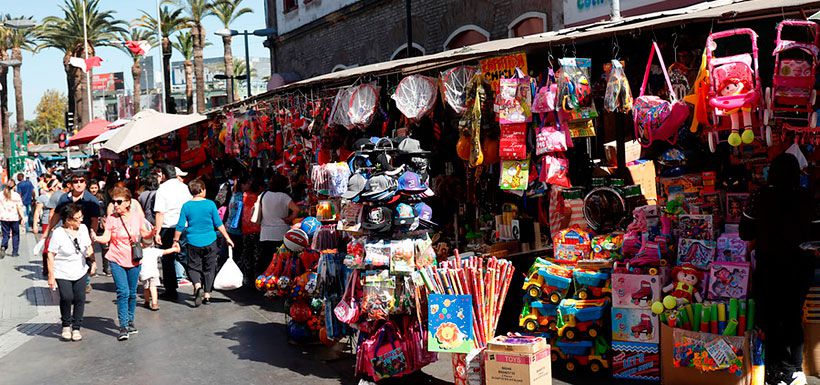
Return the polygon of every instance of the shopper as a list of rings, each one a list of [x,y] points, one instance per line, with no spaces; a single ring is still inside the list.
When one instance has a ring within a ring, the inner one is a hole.
[[[130,334],[138,333],[134,323],[134,315],[136,304],[136,294],[140,269],[140,261],[134,261],[132,257],[132,243],[138,242],[139,237],[150,237],[152,233],[144,223],[144,218],[140,211],[132,210],[132,196],[128,189],[121,187],[116,187],[110,191],[111,201],[114,206],[114,212],[105,219],[104,233],[98,237],[92,233],[92,239],[100,243],[109,244],[109,249],[105,256],[109,261],[117,293],[117,307],[120,330],[117,340],[127,340]]]
[[[806,377],[802,370],[803,348],[802,307],[814,275],[814,260],[800,252],[799,244],[811,240],[811,224],[814,213],[814,202],[809,192],[799,187],[800,171],[796,158],[792,155],[783,153],[772,162],[768,172],[768,186],[762,189],[753,198],[743,214],[740,226],[740,237],[748,241],[755,240],[755,254],[756,264],[752,278],[752,292],[757,304],[758,323],[765,335],[766,348],[765,359],[767,383],[806,384]]]
[[[223,189],[229,186],[233,191],[224,194],[229,197],[227,202],[227,208],[224,220],[227,231],[230,234],[236,245],[234,249],[234,259],[241,268],[244,258],[244,252],[242,230],[243,198],[244,195],[242,186],[249,178],[246,176],[241,178],[234,184],[229,184],[226,182],[220,187],[220,191],[218,195],[223,195]],[[225,258],[222,255],[220,259]],[[226,254],[228,250],[224,250]]]
[[[27,231],[32,231],[32,222],[33,206],[35,195],[35,186],[27,179],[23,173],[17,173],[17,192],[20,194],[24,208],[24,212],[26,220]]]
[[[0,243],[0,259],[5,256],[9,241],[10,236],[12,239],[12,256],[15,257],[19,256],[20,227],[21,223],[25,218],[22,200],[20,194],[15,189],[15,181],[10,178],[0,196],[0,223],[2,227],[2,243]]]
[[[34,222],[32,226],[34,233],[45,233],[49,222],[49,217],[52,210],[48,207],[48,203],[53,194],[60,189],[60,184],[55,180],[50,180],[38,196],[36,201],[33,218]]]
[[[274,174],[269,181],[268,191],[263,192],[259,198],[259,217],[257,221],[261,225],[260,236],[260,251],[253,277],[255,277],[265,271],[272,259],[274,252],[282,243],[284,235],[290,228],[289,223],[299,210],[296,204],[286,192],[288,188],[288,180],[284,175]]]
[[[219,216],[215,203],[211,200],[205,199],[206,191],[205,184],[200,180],[196,179],[188,183],[189,190],[193,198],[182,206],[173,241],[175,247],[179,247],[179,239],[183,230],[187,230],[188,250],[188,274],[194,286],[195,307],[210,303],[210,299],[217,268],[218,249],[216,243],[217,237],[215,228],[221,233],[229,247],[233,247],[234,243],[227,232],[223,223]]]
[[[157,174],[150,174],[144,179],[142,184],[143,190],[138,196],[138,200],[145,214],[146,219],[152,226],[156,225],[156,219],[154,210],[156,198],[157,190],[159,187],[159,180]]]
[[[70,191],[60,196],[55,208],[59,214],[64,206],[73,203],[79,204],[83,212],[83,223],[89,231],[98,227],[99,220],[102,215],[100,211],[100,203],[96,197],[87,190],[87,181],[85,177],[81,175],[68,175],[66,179],[70,182]],[[58,223],[60,219],[60,215],[51,215],[51,219],[49,225],[50,228],[54,228]]]
[[[82,326],[85,300],[86,295],[85,290],[88,273],[93,274],[96,268],[92,245],[88,230],[82,222],[83,216],[81,206],[74,204],[69,204],[62,211],[62,225],[53,231],[48,248],[48,285],[52,290],[59,289],[59,303],[62,327],[61,338],[65,340],[80,341],[82,337],[80,330]]]
[[[179,221],[179,214],[183,204],[192,198],[187,186],[177,178],[185,175],[178,175],[175,167],[166,164],[158,167],[158,176],[161,183],[157,190],[154,207],[156,225],[154,229],[155,241],[161,248],[165,249],[173,247],[175,229]],[[174,301],[178,298],[177,290],[178,286],[174,262],[176,261],[177,253],[162,256],[162,281],[165,291],[161,298]]]
[[[154,247],[154,243],[152,237],[146,237],[142,239],[143,253],[143,259],[141,265],[139,277],[143,285],[144,295],[144,303],[145,307],[153,311],[158,311],[159,307],[157,294],[157,290],[160,275],[158,267],[158,260],[164,255],[180,251],[178,244],[169,249],[164,250]]]
[[[242,188],[242,206],[241,229],[242,233],[243,251],[239,259],[238,263],[243,273],[244,283],[247,287],[253,287],[252,283],[256,276],[256,266],[260,257],[261,253],[259,242],[260,238],[261,227],[259,223],[254,223],[252,220],[254,205],[258,198],[263,185],[261,178],[257,176],[253,176],[249,181],[245,181],[240,187]]]

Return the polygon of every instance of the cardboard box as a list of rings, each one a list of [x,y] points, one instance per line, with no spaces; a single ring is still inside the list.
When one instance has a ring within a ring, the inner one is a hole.
[[[527,344],[512,344],[501,342],[495,340],[489,343],[485,355],[485,373],[486,385],[552,385],[550,346],[546,344],[544,339],[540,338],[538,342]]]
[[[697,369],[691,367],[679,368],[674,367],[674,329],[662,323],[661,328],[661,375],[663,385],[751,385],[751,367],[749,343],[749,338],[745,339],[743,349],[745,353],[743,361],[743,376],[737,376],[727,371],[721,371],[704,373]]]
[[[612,374],[613,378],[628,379],[650,381],[660,381],[660,349],[658,344],[621,342],[612,342]]]
[[[629,163],[639,159],[641,154],[642,147],[636,139],[631,141],[626,141],[624,145],[625,155],[625,163]],[[617,145],[615,140],[604,144],[605,157],[608,165],[615,167],[617,166]]]
[[[650,309],[652,302],[661,300],[661,284],[659,275],[618,274],[612,274],[612,291],[613,307],[618,308]]]
[[[457,353],[451,355],[451,361],[453,366],[454,378],[454,385],[484,385],[484,372],[483,357],[484,349],[475,348],[469,354]]]
[[[658,343],[659,339],[659,321],[657,316],[648,309],[612,308],[612,337],[613,341],[649,343]]]

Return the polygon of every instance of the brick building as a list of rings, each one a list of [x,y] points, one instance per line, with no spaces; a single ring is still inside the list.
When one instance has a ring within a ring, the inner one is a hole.
[[[337,70],[404,57],[407,43],[405,0],[266,0],[267,26],[277,28],[278,36],[265,43],[271,50],[272,70],[281,74],[294,73],[303,79]],[[414,56],[439,52],[489,40],[539,33],[558,28],[564,24],[560,10],[562,0],[413,0],[411,7]]]

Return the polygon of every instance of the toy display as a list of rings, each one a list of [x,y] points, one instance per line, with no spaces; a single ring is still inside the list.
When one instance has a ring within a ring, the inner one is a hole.
[[[428,322],[428,331],[429,351],[456,353],[469,353],[475,346],[473,335],[473,315],[472,298],[468,295],[455,295],[429,294],[428,299],[429,313]]]
[[[569,228],[559,232],[553,237],[554,251],[554,257],[556,261],[563,262],[574,263],[581,259],[587,259],[591,251],[591,241],[589,233],[579,228]]]
[[[561,363],[566,370],[572,372],[578,369],[579,366],[587,368],[590,372],[595,373],[605,369],[609,368],[609,361],[605,356],[608,349],[605,343],[589,341],[576,341],[572,342],[566,341],[562,341],[556,342],[553,346],[553,360]]]
[[[700,269],[706,269],[715,258],[716,246],[716,241],[680,238],[678,245],[678,265],[689,264]]]
[[[557,330],[557,305],[536,300],[528,303],[525,298],[523,310],[519,318],[519,326],[530,332],[545,332]]]
[[[708,240],[712,240],[714,236],[713,223],[713,219],[711,215],[693,215],[686,214],[678,216],[678,228],[679,232],[678,236],[681,238]]]
[[[656,275],[624,274],[621,273],[612,275],[612,296],[614,308],[629,308],[648,309],[654,301],[660,299],[661,295],[661,290],[660,277]]]
[[[749,263],[741,262],[715,262],[711,264],[708,279],[708,298],[713,299],[746,298],[750,276],[750,267]]]
[[[737,233],[723,233],[717,240],[717,250],[716,261],[723,262],[743,262],[747,261],[747,242],[742,240]]]
[[[558,336],[571,341],[581,337],[596,338],[600,333],[604,324],[604,314],[610,303],[608,299],[583,300],[563,299],[558,307],[558,321],[557,328]]]
[[[702,302],[702,297],[700,293],[698,285],[703,282],[703,273],[692,265],[681,264],[672,269],[673,282],[663,288],[663,292],[674,298],[675,302],[679,305],[694,302],[692,301]]]
[[[726,215],[725,219],[726,223],[739,223],[742,213],[742,211],[746,205],[750,195],[747,193],[727,193],[726,196]]]
[[[575,284],[574,293],[575,298],[582,300],[608,297],[611,292],[610,283],[610,273],[601,271],[593,271],[578,269],[573,271],[573,280]]]
[[[653,343],[658,343],[659,339],[659,330],[658,317],[647,309],[612,308],[612,337],[614,341]]]
[[[572,281],[572,269],[544,260],[538,259],[535,264],[531,267],[529,276],[525,281],[523,288],[526,294],[534,299],[543,299],[557,305],[566,295]]]

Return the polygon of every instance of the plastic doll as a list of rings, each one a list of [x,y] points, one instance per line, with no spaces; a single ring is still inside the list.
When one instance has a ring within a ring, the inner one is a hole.
[[[748,144],[753,141],[754,135],[751,129],[752,122],[751,111],[751,106],[745,105],[737,109],[727,110],[723,112],[731,118],[731,126],[732,132],[728,139],[730,145],[737,146],[742,142]],[[719,89],[720,96],[731,96],[743,94],[750,91],[750,85],[738,78],[734,77],[730,77],[722,82]],[[740,116],[741,112],[743,117],[744,129],[742,136],[738,134],[740,127]]]
[[[672,272],[673,282],[665,287],[663,291],[666,293],[672,292],[668,295],[675,298],[678,305],[682,305],[688,303],[692,303],[694,299],[697,302],[702,302],[702,297],[697,289],[697,285],[702,281],[703,276],[701,272],[692,265],[684,265],[675,267]]]

